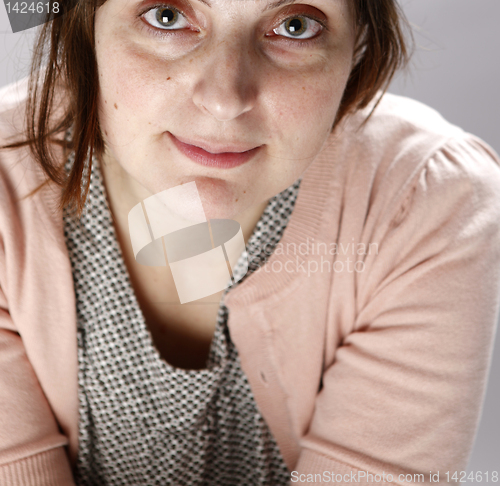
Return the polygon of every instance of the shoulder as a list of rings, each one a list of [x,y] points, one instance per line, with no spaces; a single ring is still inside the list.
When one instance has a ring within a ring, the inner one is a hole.
[[[37,232],[39,239],[45,234],[52,242],[54,238],[53,233],[58,224],[60,217],[58,206],[60,191],[56,184],[51,181],[47,183],[47,177],[27,146],[11,149],[2,147],[8,144],[23,140],[25,133],[25,112],[28,95],[28,82],[26,78],[0,89],[0,147],[0,206],[0,246],[5,254],[20,256],[20,251]],[[62,149],[55,145],[53,152],[55,157],[62,157]]]
[[[382,137],[383,140],[396,142],[398,140],[404,140],[411,136],[417,135],[438,141],[463,135],[465,132],[460,128],[450,123],[438,112],[432,108],[416,100],[388,93],[384,93],[377,103],[381,94],[364,109],[359,111],[348,119],[345,125],[348,132],[362,134],[368,137]]]
[[[24,140],[26,136],[26,113],[28,98],[28,79],[27,77],[4,87],[0,88],[0,184],[3,188],[0,192],[0,198],[4,210],[8,198],[11,204],[17,205],[25,196],[45,182],[47,178],[44,172],[35,159],[28,146],[24,146],[16,148],[4,148],[6,145]],[[59,158],[62,154],[61,150],[54,143],[53,152],[54,157]],[[43,202],[38,199],[37,204]]]
[[[27,79],[11,84],[0,89],[0,148],[0,186],[0,233],[5,233],[6,229],[14,224],[14,220],[20,217],[18,205],[22,197],[35,187],[37,177],[29,177],[35,173],[31,169],[35,167],[27,146],[13,149],[3,147],[11,143],[19,141],[23,138],[24,132],[25,109],[27,96]]]
[[[377,105],[376,100],[364,109],[347,118],[338,128],[337,139],[346,154],[356,154],[365,168],[371,167],[379,172],[385,169],[394,169],[398,161],[404,160],[405,166],[421,163],[422,159],[427,159],[449,141],[454,140],[466,140],[469,135],[460,128],[447,121],[435,110],[415,100],[386,93],[381,98]]]
[[[0,88],[0,113],[2,116],[6,112],[20,106],[24,102],[26,101],[28,92],[28,76],[21,79],[8,85],[4,86]]]
[[[0,88],[0,147],[18,141],[23,140],[26,134],[26,118],[30,93],[29,75],[6,86]],[[47,120],[49,126],[57,126],[67,110],[68,100],[62,81],[56,80],[53,86],[53,106]],[[58,133],[55,138],[59,140],[63,139],[65,133]],[[43,79],[43,68],[38,79]],[[1,150],[2,155],[6,152],[3,148]],[[41,84],[38,91],[43,91]],[[37,111],[41,109],[41,106],[37,106]],[[40,103],[39,98],[36,102]]]
[[[435,110],[417,101],[386,93],[377,106],[371,105],[351,117],[342,124],[336,142],[344,163],[349,166],[347,173],[352,175],[349,183],[354,183],[354,178],[364,180],[363,190],[369,193],[368,210],[373,210],[376,205],[383,207],[387,215],[392,209],[393,215],[402,210],[400,206],[409,200],[409,195],[419,186],[423,195],[433,195],[438,202],[458,191],[473,203],[490,202],[500,193],[500,159],[491,147],[479,138],[450,123]]]
[[[0,148],[0,184],[8,185],[8,192],[4,186],[3,194],[5,197],[8,193],[24,191],[26,182],[29,186],[29,180],[26,180],[25,175],[27,171],[32,172],[36,167],[27,147],[12,149],[2,148],[6,145],[22,140],[25,135],[25,117],[26,105],[28,94],[28,79],[24,78],[0,89]],[[39,181],[33,180],[32,184]]]
[[[24,132],[25,128],[25,115],[26,103],[28,95],[28,77],[0,88],[0,146],[16,141]]]

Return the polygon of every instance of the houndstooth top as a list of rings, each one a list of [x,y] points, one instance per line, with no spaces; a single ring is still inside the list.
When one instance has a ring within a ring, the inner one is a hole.
[[[216,326],[205,370],[189,370],[173,367],[161,358],[154,345],[132,287],[116,236],[98,162],[93,158],[90,188],[85,210],[79,221],[65,209],[64,216],[65,238],[72,266],[77,305],[79,410],[79,452],[74,475],[78,486],[129,485],[288,485],[290,474],[273,437],[257,406],[227,326],[228,310],[222,301],[231,288],[226,289],[221,300]],[[249,267],[247,276],[264,263],[280,239],[291,215],[301,182],[301,177],[292,185],[271,199],[255,228],[246,248]],[[244,252],[234,274],[242,273]],[[73,153],[65,166],[68,171],[75,158]]]

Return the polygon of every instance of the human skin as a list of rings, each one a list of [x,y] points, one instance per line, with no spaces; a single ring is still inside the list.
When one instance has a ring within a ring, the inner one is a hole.
[[[115,186],[113,209],[124,213],[145,197],[183,183],[196,181],[207,218],[230,218],[255,224],[269,199],[293,183],[307,168],[322,148],[330,132],[351,68],[355,34],[354,22],[348,0],[313,0],[272,8],[267,0],[213,0],[210,6],[199,0],[173,0],[164,3],[183,12],[166,31],[155,20],[155,10],[143,15],[144,11],[159,4],[151,0],[108,0],[96,11],[95,24],[96,48],[100,84],[99,119],[106,147],[103,159],[108,175],[105,184]],[[181,154],[166,132],[193,142],[207,143],[213,146],[229,144],[244,149],[262,146],[255,157],[243,165],[228,169],[202,166]],[[302,19],[307,17],[324,21],[326,28],[310,19],[303,33],[294,38],[283,22],[290,17]],[[246,223],[245,234],[252,229]],[[153,26],[146,23],[153,18]]]
[[[145,22],[146,9],[159,6],[152,0],[109,0],[95,12],[95,33],[100,90],[99,103],[99,120],[106,148],[102,158],[103,176],[117,234],[135,293],[156,346],[164,360],[175,366],[194,369],[204,368],[215,326],[222,292],[181,306],[169,267],[149,267],[136,264],[128,234],[128,211],[143,199],[174,186],[195,181],[207,218],[233,218],[241,224],[245,242],[249,238],[269,199],[289,186],[306,170],[327,140],[351,69],[355,37],[354,22],[348,0],[305,0],[301,3],[270,8],[270,0],[212,0],[211,7],[199,0],[173,0],[168,5],[178,9],[186,16],[178,18],[179,30],[156,30]],[[180,152],[168,134],[215,148],[230,145],[237,151],[261,147],[253,158],[242,165],[228,169],[200,165]],[[299,38],[288,38],[291,29],[284,29],[284,20],[299,16],[310,16],[325,23],[326,29],[314,20],[298,30]],[[156,10],[151,21],[156,22]]]

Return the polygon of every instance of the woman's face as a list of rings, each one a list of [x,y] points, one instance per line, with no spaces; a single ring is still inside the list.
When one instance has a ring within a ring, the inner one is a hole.
[[[118,164],[131,182],[130,187],[143,188],[152,194],[183,183],[196,181],[207,217],[231,218],[277,194],[293,183],[313,161],[328,137],[351,69],[355,35],[354,21],[348,0],[299,0],[295,2],[262,0],[108,0],[97,10],[95,21],[96,49],[100,84],[99,119],[106,146],[105,163]],[[225,152],[249,152],[241,155],[212,155]]]

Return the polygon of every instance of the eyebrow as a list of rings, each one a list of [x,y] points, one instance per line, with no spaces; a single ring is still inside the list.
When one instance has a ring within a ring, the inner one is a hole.
[[[266,6],[264,10],[265,11],[280,7],[280,6],[295,3],[299,0],[278,0],[276,1],[271,3]],[[198,0],[201,2],[211,8],[211,4],[206,0]]]

